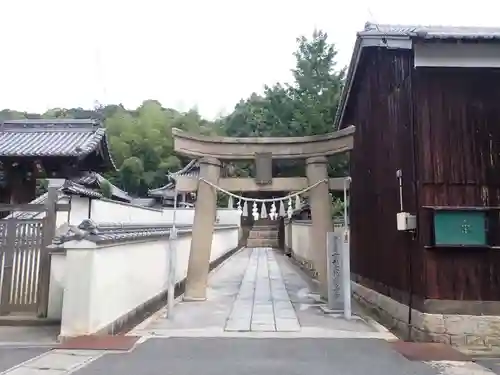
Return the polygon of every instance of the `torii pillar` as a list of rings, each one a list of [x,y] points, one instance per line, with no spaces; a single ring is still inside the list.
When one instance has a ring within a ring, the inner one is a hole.
[[[309,197],[310,209],[311,207],[312,229],[310,235],[310,245],[313,250],[313,264],[315,269],[318,273],[318,279],[320,282],[320,292],[323,297],[327,298],[328,294],[327,287],[328,287],[327,268],[327,233],[333,231],[333,226],[331,206],[332,204],[329,192],[327,167],[328,163],[327,157],[322,156],[306,158],[306,173],[309,185],[310,186],[323,180],[327,180],[323,183],[320,183],[310,190]]]
[[[214,219],[216,215],[217,195],[216,189],[203,181],[199,181],[195,206],[195,212],[192,232],[192,236],[185,291],[183,300],[190,301],[206,300],[206,292],[214,227]],[[217,158],[205,157],[200,160],[200,178],[217,185],[219,179],[221,163]]]
[[[332,230],[331,206],[329,190],[343,190],[343,178],[337,189],[331,187],[336,185],[335,179],[327,179],[327,156],[349,151],[353,148],[354,127],[350,126],[333,133],[302,137],[245,137],[239,138],[188,134],[178,129],[172,129],[175,153],[192,158],[200,158],[200,177],[228,191],[296,191],[326,179],[310,191],[312,218],[313,223],[311,241],[315,251],[313,262],[322,285],[322,294],[326,294],[327,267],[326,240],[326,233]],[[205,300],[212,239],[216,209],[216,190],[204,182],[187,177],[178,179],[176,183],[182,187],[181,191],[198,191],[185,293],[185,300]],[[256,160],[256,164],[262,162],[262,166],[257,168],[269,172],[271,177],[266,179],[266,173],[255,178],[219,178],[221,161]],[[307,179],[303,177],[287,178],[272,178],[272,160],[305,160],[307,165]]]

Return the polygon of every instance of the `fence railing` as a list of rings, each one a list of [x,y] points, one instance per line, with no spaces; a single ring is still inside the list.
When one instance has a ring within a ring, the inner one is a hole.
[[[58,186],[49,185],[47,196],[44,204],[0,204],[0,212],[46,212],[45,218],[29,219],[20,218],[15,215],[10,215],[5,219],[0,219],[0,314],[4,315],[15,312],[29,312],[42,317],[47,315],[50,278],[50,256],[48,248],[55,234],[57,211],[69,211],[69,205],[58,204]]]

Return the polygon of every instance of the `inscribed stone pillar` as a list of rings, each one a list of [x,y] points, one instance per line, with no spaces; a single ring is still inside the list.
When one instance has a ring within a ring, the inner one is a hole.
[[[214,219],[216,216],[217,190],[203,181],[199,181],[195,206],[195,213],[192,232],[192,237],[185,290],[184,300],[202,300],[206,299],[206,291],[214,225]],[[212,158],[204,158],[200,160],[200,177],[214,184],[218,183],[221,164],[219,160]]]
[[[310,245],[313,255],[313,264],[315,269],[318,273],[318,278],[321,287],[320,292],[323,297],[327,298],[327,248],[326,244],[327,240],[327,232],[333,231],[332,215],[331,210],[331,201],[329,193],[328,183],[320,183],[320,184],[309,191],[309,200],[311,212],[312,223],[312,227],[310,235]],[[314,157],[306,159],[306,171],[309,187],[317,182],[328,178],[327,169],[327,161],[326,157]]]

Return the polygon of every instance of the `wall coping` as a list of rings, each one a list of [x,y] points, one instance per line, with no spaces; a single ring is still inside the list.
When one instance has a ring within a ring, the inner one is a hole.
[[[79,226],[68,226],[67,230],[55,237],[51,246],[52,249],[63,248],[67,249],[74,247],[76,241],[85,241],[84,247],[90,247],[92,248],[105,245],[111,245],[136,242],[138,241],[145,242],[162,238],[168,238],[171,234],[172,224],[158,223],[139,224],[119,223],[96,223],[89,219],[85,219]],[[176,225],[177,232],[177,236],[185,236],[192,233],[192,225]],[[214,224],[214,231],[239,228],[239,225],[223,224]],[[82,246],[75,246],[81,248]]]
[[[114,200],[108,198],[102,197],[98,199],[97,200],[106,202],[116,204],[132,207],[142,209],[148,210],[156,212],[172,211],[175,209],[172,207],[158,208],[152,207],[148,207],[140,205],[133,203]],[[194,210],[194,207],[177,207],[176,209],[177,211],[190,210]],[[232,208],[223,207],[218,207],[217,210],[218,211],[222,210],[227,211],[232,211],[232,210],[236,211],[236,209]]]

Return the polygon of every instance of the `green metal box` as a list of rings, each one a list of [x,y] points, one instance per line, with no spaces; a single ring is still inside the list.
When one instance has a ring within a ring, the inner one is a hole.
[[[483,246],[487,245],[486,226],[486,216],[484,211],[450,210],[439,210],[434,212],[434,231],[435,245],[464,246]]]

